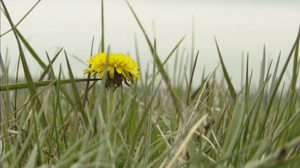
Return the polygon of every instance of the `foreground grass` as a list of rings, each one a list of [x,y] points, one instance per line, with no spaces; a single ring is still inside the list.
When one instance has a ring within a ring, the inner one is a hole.
[[[258,88],[254,90],[251,84],[251,74],[248,68],[248,57],[246,62],[245,83],[241,91],[236,91],[232,84],[217,43],[216,44],[221,64],[208,74],[203,73],[201,82],[196,89],[191,87],[198,55],[190,56],[190,60],[183,66],[180,56],[173,53],[179,50],[181,39],[164,62],[156,53],[156,43],[151,43],[137,16],[129,5],[145,36],[153,57],[153,71],[142,74],[137,86],[118,88],[114,93],[112,114],[109,114],[111,100],[108,92],[105,87],[106,76],[98,82],[93,79],[75,79],[72,72],[72,67],[68,64],[63,66],[68,67],[68,72],[62,72],[62,68],[56,77],[53,71],[52,66],[57,56],[62,55],[61,50],[45,64],[13,25],[13,31],[19,42],[20,57],[27,83],[18,84],[9,84],[11,80],[1,57],[1,127],[1,166],[6,167],[37,167],[41,166],[50,167],[148,167],[297,167],[300,163],[300,155],[299,146],[300,142],[299,103],[297,83],[299,67],[299,33],[281,71],[276,64],[273,72],[269,72],[269,66],[266,65],[264,52],[261,70],[261,76]],[[33,81],[26,63],[21,44],[25,46],[40,65],[44,72],[37,81]],[[171,55],[175,55],[174,77],[170,76],[165,69],[165,64]],[[288,66],[293,66],[292,78],[289,86],[283,84],[282,79]],[[215,74],[217,68],[222,68],[224,78],[216,79]],[[104,29],[101,49],[104,52]],[[288,91],[284,92],[279,86],[286,87]],[[7,17],[10,22],[8,11],[4,8]],[[183,67],[187,67],[191,71],[186,71]]]

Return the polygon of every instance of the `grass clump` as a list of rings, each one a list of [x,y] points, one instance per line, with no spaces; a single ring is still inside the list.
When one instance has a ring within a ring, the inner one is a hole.
[[[89,75],[83,79],[78,79],[74,76],[66,54],[68,71],[66,77],[61,67],[56,77],[52,67],[56,59],[61,53],[62,49],[51,59],[47,55],[48,63],[44,63],[13,24],[3,1],[1,1],[5,15],[10,22],[11,26],[19,45],[20,59],[25,75],[26,83],[19,83],[17,78],[15,84],[11,84],[10,76],[7,72],[8,65],[4,63],[1,55],[1,167],[69,167],[73,166],[84,167],[259,167],[295,167],[300,164],[300,153],[299,146],[300,142],[299,103],[297,83],[299,67],[299,32],[282,69],[278,68],[279,58],[273,73],[269,72],[271,65],[266,66],[264,52],[258,89],[254,90],[251,84],[252,75],[248,68],[248,56],[246,63],[244,85],[240,91],[234,88],[232,84],[216,40],[216,47],[221,62],[207,75],[203,71],[202,80],[194,90],[192,86],[198,54],[189,56],[190,59],[184,66],[178,55],[181,39],[168,56],[166,60],[162,61],[156,51],[156,40],[152,43],[134,11],[128,3],[131,10],[145,36],[153,57],[153,72],[140,73],[140,79],[131,87],[116,87],[112,84],[108,90],[107,81],[112,81],[106,70],[101,79],[94,78]],[[26,47],[44,71],[38,81],[33,81],[23,52],[22,45]],[[175,52],[174,78],[165,70],[165,64]],[[294,66],[289,86],[281,81],[288,66]],[[216,71],[220,67],[223,73],[221,79],[216,79]],[[102,30],[101,52],[104,52],[104,28]],[[102,7],[102,25],[104,24],[103,5]],[[137,63],[140,60],[137,52]],[[190,73],[185,71],[190,68]],[[284,87],[289,88],[284,92]]]

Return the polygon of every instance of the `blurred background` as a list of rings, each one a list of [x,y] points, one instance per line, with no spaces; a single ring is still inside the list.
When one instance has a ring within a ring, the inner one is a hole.
[[[242,60],[242,54],[245,58],[249,52],[250,69],[253,69],[253,82],[258,83],[261,62],[263,54],[263,47],[266,46],[267,63],[274,58],[272,67],[275,66],[279,52],[281,52],[280,70],[289,53],[296,38],[300,22],[300,1],[294,0],[241,1],[235,0],[228,1],[166,0],[128,0],[136,13],[152,42],[156,37],[158,54],[163,61],[181,39],[186,36],[179,48],[179,56],[184,55],[184,62],[192,53],[194,57],[199,49],[199,56],[193,84],[198,86],[205,66],[207,75],[219,62],[219,58],[213,36],[216,36],[224,61],[235,87],[240,88],[241,84]],[[95,41],[93,53],[97,54],[101,38],[101,0],[42,0],[30,14],[17,27],[44,62],[48,63],[45,51],[47,51],[52,58],[62,46],[70,56],[75,56],[85,62],[90,56],[92,37]],[[136,36],[141,63],[141,73],[145,73],[147,64],[152,67],[152,56],[144,36],[127,4],[124,0],[104,0],[105,50],[110,45],[111,52],[130,54],[136,61],[135,40]],[[11,32],[1,37],[1,53],[4,60],[7,56],[10,67],[10,75],[15,75],[19,52],[14,35]],[[5,3],[15,25],[37,1],[33,0],[6,0]],[[85,77],[82,70],[89,66],[73,58],[69,57],[74,75],[78,78]],[[38,64],[25,49],[25,53],[32,75],[36,77],[40,75],[42,71]],[[57,71],[61,63],[66,74],[67,70],[64,54],[62,52],[54,64],[54,67]],[[10,29],[9,23],[2,12],[1,15],[1,34]],[[172,74],[175,56],[173,55],[167,64],[168,71]],[[194,52],[192,46],[193,26],[194,28]],[[222,71],[219,66],[218,77],[222,76]],[[190,74],[190,65],[188,65],[186,74]],[[288,74],[284,80],[289,83]],[[22,70],[19,76],[24,76]],[[293,66],[289,66],[289,73]]]

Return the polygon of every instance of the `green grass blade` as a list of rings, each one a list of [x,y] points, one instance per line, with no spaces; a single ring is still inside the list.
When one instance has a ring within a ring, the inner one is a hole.
[[[184,36],[176,45],[167,57],[163,63],[162,65],[163,67],[172,55],[177,49],[186,36]]]
[[[134,37],[135,47],[136,56],[138,65],[140,65],[141,65],[140,58],[139,54],[138,45],[136,34],[137,33],[134,33]],[[143,78],[144,78],[142,73],[139,74],[140,78],[141,86],[143,89],[145,88]],[[139,66],[139,71],[142,72],[142,70],[141,66]]]
[[[85,107],[88,94],[89,83],[90,81],[91,76],[91,72],[89,72],[88,75],[86,86],[83,99],[82,98],[82,103],[83,109]],[[93,52],[93,46],[94,42],[94,38],[93,36],[91,47],[91,51],[90,55],[92,58]],[[92,65],[89,65],[89,69],[91,66]]]
[[[19,50],[22,63],[25,76],[28,84],[28,88],[30,92],[31,97],[35,95],[36,93],[36,89],[33,82],[28,66],[26,60],[21,44],[19,40],[19,38],[17,34],[17,31],[11,19],[7,9],[3,1],[1,1],[2,5],[8,20],[13,30],[15,37],[17,41]],[[48,124],[44,113],[42,112],[43,113],[42,118],[41,118],[44,129]],[[40,111],[41,105],[41,104],[38,98],[36,99],[37,103],[35,107],[37,111]]]
[[[170,91],[172,99],[175,105],[176,104],[180,109],[182,108],[180,102],[179,104],[179,100],[177,96],[173,90],[171,86],[171,84],[168,76],[164,68],[163,69],[163,65],[160,60],[157,54],[155,53],[154,48],[151,43],[148,37],[148,36],[145,31],[138,18],[133,9],[127,0],[126,1],[130,9],[139,25],[145,37],[149,47],[153,57],[154,55],[156,58],[156,63],[158,68],[162,75],[165,82],[168,87],[169,92]]]
[[[190,92],[192,87],[192,83],[195,70],[197,62],[199,51],[198,49],[198,51],[194,62],[192,71],[189,84],[188,89],[188,93],[186,103],[187,106],[189,104],[190,96]]]
[[[28,84],[29,83],[18,83],[16,84],[12,84],[8,85],[0,86],[0,91],[3,92],[1,91],[6,91],[6,89],[10,90],[21,89],[25,89],[29,87]],[[34,87],[39,87],[46,86],[54,81],[54,80],[50,81],[44,81],[34,82],[32,83],[36,86]],[[85,78],[80,78],[82,79],[74,79],[76,83],[77,82],[86,82],[89,80]],[[61,80],[61,84],[66,84],[71,83],[71,80],[69,79],[65,80]],[[103,79],[90,79],[90,81],[96,81],[101,80]],[[56,84],[55,82],[54,84]]]
[[[246,153],[250,150],[254,148],[255,148],[259,147],[262,143],[266,141],[267,140],[261,140],[259,141],[254,143],[249,145],[250,146],[244,147],[246,148],[241,149],[238,151],[232,154],[227,157],[224,157],[217,162],[217,164],[220,164],[225,162],[231,159],[232,158],[242,154]]]
[[[76,105],[81,114],[82,117],[85,125],[87,129],[89,126],[89,121],[87,116],[83,108],[82,107],[81,101],[76,85],[74,77],[68,60],[66,52],[65,53],[66,59],[68,67],[70,79],[71,84],[73,92],[73,95],[75,99]]]
[[[38,149],[37,145],[35,145],[32,152],[31,153],[28,161],[25,168],[29,168],[36,167],[36,158],[38,153]]]
[[[24,141],[24,142],[21,147],[20,152],[19,150],[18,154],[16,158],[14,158],[14,161],[11,167],[16,167],[18,163],[19,164],[22,157],[27,148],[30,146],[30,141],[32,141],[32,136],[33,136],[35,131],[34,129],[30,129],[26,138]],[[48,103],[48,100],[49,96],[46,96],[45,100],[42,105],[41,108],[41,110],[36,114],[38,114],[36,122],[37,126],[41,120],[42,114],[43,114],[42,112],[42,108],[43,110],[47,101]],[[45,128],[46,131],[49,128]]]
[[[45,68],[43,73],[42,74],[39,79],[39,81],[42,81],[48,72],[50,68],[50,63],[51,63],[52,66],[54,62],[62,50],[64,48],[61,48],[58,52],[53,58],[47,67]],[[46,53],[48,57],[48,53],[46,51]]]
[[[299,40],[295,47],[294,54],[293,71],[292,75],[291,88],[291,97],[295,97],[293,96],[298,93],[296,91],[296,86],[298,75],[299,66],[298,65],[298,60],[299,44]],[[291,100],[289,108],[290,106],[290,109],[289,110],[291,114],[294,113],[295,110],[293,108],[293,103]]]
[[[34,58],[43,69],[45,69],[47,66],[46,65],[40,58],[33,49],[30,45],[18,30],[17,28],[16,31],[19,37],[24,45],[28,50]]]
[[[241,135],[243,126],[245,113],[244,108],[244,102],[240,100],[236,104],[235,110],[234,110],[232,118],[230,124],[226,139],[225,140],[225,145],[224,147],[225,151],[224,157],[228,157],[229,156],[234,152],[234,148],[235,148]]]
[[[101,0],[101,29],[102,27],[101,32],[101,52],[102,52],[106,51],[104,49],[105,45],[104,40],[105,40],[104,35],[104,0]]]
[[[15,26],[16,28],[29,14],[38,4],[41,0],[38,0],[30,10],[23,16]],[[1,37],[10,32],[11,31],[13,30],[11,29],[9,29],[9,30],[1,34],[0,37]]]
[[[274,70],[272,79],[270,88],[269,93],[272,93],[274,86],[277,75],[278,68],[280,60],[281,54],[281,52],[280,52],[278,57],[276,65]]]
[[[176,51],[174,63],[173,75],[173,79],[176,79],[177,66],[178,62],[179,50],[177,47]],[[176,80],[172,80],[174,81],[173,84],[176,88]]]
[[[261,65],[261,69],[260,73],[261,71],[260,75],[259,86],[258,84],[259,88],[260,88],[263,82],[265,73],[265,68],[266,60],[265,62],[266,57],[265,59],[266,55],[266,51],[265,46],[264,44],[263,53],[263,57]]]
[[[126,1],[126,2],[128,5],[135,18],[139,25],[139,26],[141,29],[145,37],[151,52],[153,55],[154,49],[147,34],[146,33],[146,32],[143,27],[138,18],[133,9],[127,0]]]
[[[284,146],[280,148],[276,151],[274,153],[270,154],[266,157],[262,159],[249,161],[245,166],[245,168],[255,168],[266,165],[273,161],[281,161],[285,155],[286,155],[288,150],[297,145],[300,143],[300,137],[296,137],[296,138],[292,140],[292,141],[288,143]],[[284,149],[284,156],[283,156],[279,154],[283,152]]]
[[[281,168],[290,167],[296,167],[300,165],[300,157],[298,156],[299,157],[295,157],[291,159],[285,160],[284,160],[277,162],[269,164],[262,166],[262,168],[276,168],[283,167]]]
[[[171,168],[173,165],[177,160],[179,156],[183,150],[189,142],[191,140],[192,136],[202,123],[203,125],[204,119],[205,119],[207,115],[205,115],[195,123],[190,130],[187,131],[187,135],[182,143],[179,147],[179,148],[176,152],[174,156],[169,163],[167,167],[167,168]]]
[[[270,98],[266,107],[265,114],[264,118],[263,116],[263,121],[259,128],[259,136],[256,137],[256,140],[260,139],[261,135],[262,136],[264,128],[265,128],[266,122],[268,118],[271,107],[279,86],[282,79],[286,70],[290,60],[292,56],[292,54],[295,49],[295,48],[299,42],[300,38],[300,27],[298,33],[298,34],[294,44],[290,52],[282,70],[276,83],[273,90]]]
[[[218,44],[216,39],[215,37],[216,48],[217,46],[218,53],[220,60],[223,71],[224,76],[228,86],[230,92],[233,99],[234,100],[236,100],[237,94],[236,96],[236,92],[232,84],[228,74],[227,70],[223,61],[223,60]]]
[[[165,60],[162,65],[163,66],[164,66],[172,55],[176,50],[179,51],[177,50],[179,46],[185,37],[185,35],[177,44],[170,53]],[[159,70],[156,74],[156,76],[157,76],[160,71]],[[176,68],[176,62],[175,65],[174,69]],[[174,70],[174,71],[173,74],[174,72],[174,76],[176,71]],[[178,60],[175,58],[176,59],[175,62]],[[174,81],[176,81],[175,79]]]
[[[193,71],[193,67],[192,67],[194,59],[194,51],[195,39],[194,41],[195,36],[195,32],[194,28],[195,30],[194,19],[194,15],[192,18],[192,36],[191,51],[191,62],[190,64],[191,66],[190,72],[192,75]]]
[[[155,97],[158,92],[158,89],[160,85],[158,85],[157,89],[154,94],[153,96],[149,102],[141,117],[141,119],[137,127],[137,131],[136,129],[134,136],[133,141],[131,144],[130,152],[126,160],[125,165],[124,167],[128,167],[129,163],[129,161],[133,155],[135,149],[135,145],[140,138],[142,134],[143,129],[146,124],[146,122],[145,122],[147,118],[145,117],[147,117],[147,113],[149,110],[153,102]]]
[[[20,56],[18,59],[17,67],[16,78],[16,82],[14,83],[18,83],[19,73],[20,60]],[[16,110],[16,109],[18,105],[17,106],[18,101],[17,100],[18,98],[17,93],[18,95],[18,91],[16,88],[15,93],[15,99],[14,106],[15,106],[14,110]]]
[[[51,136],[50,134],[51,140],[52,140],[54,132],[55,130],[55,136],[56,146],[57,150],[56,150],[58,154],[58,158],[60,158],[61,148],[60,150],[58,133],[57,124],[57,120],[56,120],[58,112],[58,108],[60,107],[60,99],[59,95],[60,81],[60,74],[59,75],[59,79],[57,79],[58,83],[55,87],[56,96],[53,96],[53,110],[54,108],[53,115],[53,119],[51,129]],[[49,57],[47,53],[47,57],[49,64],[47,67],[50,67],[51,71],[51,78],[54,79],[55,79],[54,71],[52,66],[52,62],[51,62]],[[53,149],[49,147],[49,151],[50,151]],[[61,73],[61,67],[59,72],[60,73]],[[60,117],[60,118],[62,122],[62,117]],[[52,152],[48,152],[50,153]]]
[[[152,133],[151,135],[152,121],[152,117],[154,109],[154,104],[152,103],[148,112],[148,117],[147,134],[146,138],[145,153],[146,153],[145,166],[148,165],[149,154],[151,139]],[[151,94],[150,92],[151,99],[154,99],[155,87],[156,75],[154,75],[156,70],[155,65],[154,63],[153,66],[153,73],[151,84]],[[154,39],[154,54],[156,54],[156,39]],[[155,59],[152,61],[156,62],[156,55],[152,58]]]

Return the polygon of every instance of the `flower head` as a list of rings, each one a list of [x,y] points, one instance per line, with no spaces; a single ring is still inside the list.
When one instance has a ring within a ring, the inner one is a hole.
[[[129,87],[131,85],[127,82],[130,81],[133,85],[134,83],[134,78],[139,79],[139,73],[137,63],[131,57],[121,53],[115,54],[117,53],[110,53],[108,57],[108,65],[107,69],[108,75],[108,79],[106,83],[106,87],[110,87],[111,84],[115,84],[118,88],[122,83],[123,80]],[[92,72],[92,76],[98,73],[99,77],[103,77],[104,75],[106,60],[106,55],[108,55],[104,52],[102,52],[92,56],[87,62],[92,65],[90,68],[84,70],[84,73]]]

